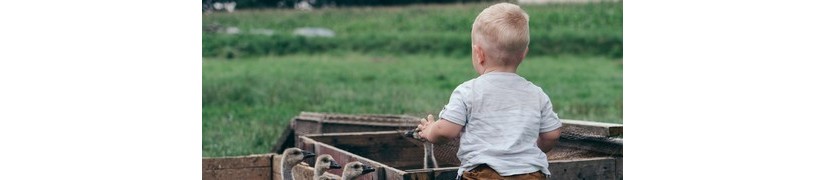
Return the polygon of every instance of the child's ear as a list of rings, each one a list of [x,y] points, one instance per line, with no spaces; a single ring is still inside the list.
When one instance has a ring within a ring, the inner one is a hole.
[[[524,59],[525,58],[527,53],[528,53],[529,49],[529,47],[526,47],[523,54],[522,53],[521,59]]]
[[[473,50],[477,53],[474,53],[474,54],[478,60],[478,64],[482,65],[485,61],[485,55],[483,50],[480,46],[476,45],[473,45]]]

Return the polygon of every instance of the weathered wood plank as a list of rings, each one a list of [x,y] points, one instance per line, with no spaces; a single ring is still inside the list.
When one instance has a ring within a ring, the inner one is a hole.
[[[406,126],[413,126],[417,125],[420,118],[411,116],[401,115],[382,115],[364,114],[358,115],[342,114],[324,113],[306,112],[302,112],[296,119],[310,120],[329,123],[346,124],[356,124],[361,125],[382,126],[397,127]]]
[[[273,179],[270,167],[261,167],[257,168],[252,168],[230,169],[223,169],[207,170],[203,170],[202,179],[207,180],[235,180],[239,179],[256,180],[269,180]]]
[[[259,154],[259,155],[213,158],[202,158],[202,179],[209,180],[230,180],[241,179],[264,180],[269,180],[273,179],[272,163],[272,157],[278,155],[272,154]]]
[[[387,165],[397,168],[421,168],[423,157],[423,146],[422,142],[405,137],[401,132],[393,131],[382,131],[380,132],[337,133],[334,133],[321,135],[315,134],[305,136],[313,139],[313,140],[327,144],[335,144],[337,148],[344,150],[351,153],[360,155],[370,159],[392,159],[392,161],[384,162]],[[435,145],[436,152],[443,152],[437,155],[440,166],[456,165],[460,164],[455,154],[457,150],[457,144]],[[451,148],[447,146],[456,146]]]
[[[564,180],[569,179],[598,179],[611,180],[616,179],[616,160],[613,158],[607,158],[604,157],[600,158],[593,158],[569,160],[562,160],[550,161],[551,179],[560,179]]]
[[[403,130],[415,128],[413,125],[393,126],[374,125],[370,125],[361,123],[354,122],[321,121],[302,119],[297,118],[292,120],[292,127],[295,131],[297,136],[312,134],[340,133],[347,132],[359,132],[380,131]]]
[[[283,178],[281,174],[281,168],[280,163],[283,156],[278,154],[274,155],[273,154],[271,161],[271,169],[273,176],[273,180],[282,180]]]
[[[202,158],[202,170],[232,169],[251,168],[270,167],[273,154],[258,154],[260,155],[241,156],[231,157],[209,158]]]
[[[596,136],[605,137],[609,137],[618,136],[622,134],[622,129],[623,125],[621,124],[606,123],[576,120],[570,120],[562,119],[562,132],[569,132],[579,134]]]
[[[623,153],[623,140],[618,138],[603,137],[595,136],[591,136],[576,134],[572,134],[563,132],[557,146],[566,147],[571,147],[577,149],[587,150],[602,153],[611,156],[621,156]]]
[[[311,134],[304,136],[311,138],[316,141],[323,142],[328,142],[333,144],[337,144],[356,145],[365,146],[372,145],[376,143],[387,143],[398,144],[398,146],[408,146],[412,147],[416,144],[404,143],[402,142],[407,142],[405,137],[401,134],[403,132],[393,131],[379,131],[375,132],[361,132],[339,133]]]

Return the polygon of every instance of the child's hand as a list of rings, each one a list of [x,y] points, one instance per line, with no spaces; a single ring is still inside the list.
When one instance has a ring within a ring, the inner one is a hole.
[[[418,132],[418,136],[423,139],[429,141],[429,136],[430,132],[429,131],[429,127],[435,120],[434,121],[434,116],[431,114],[429,114],[426,119],[421,118],[420,123],[417,127]]]

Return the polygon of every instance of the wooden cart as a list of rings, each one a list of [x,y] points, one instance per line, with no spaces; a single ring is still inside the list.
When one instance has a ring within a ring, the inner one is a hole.
[[[435,145],[435,150],[439,164],[441,168],[429,169],[422,169],[423,163],[423,143],[408,138],[398,131],[335,133],[306,135],[299,138],[298,147],[319,154],[329,154],[340,163],[358,161],[375,167],[377,171],[360,178],[364,179],[383,179],[396,180],[419,179],[454,179],[457,174],[457,167],[460,163],[455,156],[457,142],[440,145]],[[611,148],[620,150],[621,142],[615,142],[607,146],[598,144],[598,147],[609,147],[599,151],[587,150],[594,148],[593,142],[581,143],[574,141],[561,141],[554,150],[547,154],[553,179],[621,179],[621,152],[611,152]],[[340,175],[340,170],[332,170],[328,172]]]
[[[284,129],[280,138],[273,147],[271,152],[278,153],[287,148],[295,146],[299,136],[313,134],[339,133],[346,132],[363,132],[386,131],[404,131],[412,129],[418,125],[420,117],[416,117],[404,115],[367,114],[359,115],[307,112],[303,112],[291,120],[289,126]],[[587,136],[591,139],[600,139],[614,137],[622,135],[622,124],[616,124],[562,119],[563,124],[562,131],[565,133],[563,139],[578,139],[579,136]]]
[[[283,134],[273,148],[273,154],[267,154],[235,157],[203,158],[203,179],[281,179],[279,167],[271,165],[280,161],[280,152],[289,147],[296,147],[322,154],[329,154],[341,164],[353,161],[360,161],[374,167],[378,170],[360,178],[363,179],[455,179],[459,162],[455,157],[457,142],[453,142],[443,145],[436,145],[435,149],[440,168],[422,169],[423,148],[421,143],[404,137],[401,133],[416,126],[420,118],[406,115],[356,115],[304,112],[292,119],[289,126],[284,129]],[[614,137],[622,135],[622,125],[572,120],[563,120],[563,133],[559,143],[548,155],[553,179],[622,179],[622,140]],[[300,165],[294,171],[295,177],[303,179],[312,176],[311,167]],[[329,172],[339,175],[341,170],[330,170]]]

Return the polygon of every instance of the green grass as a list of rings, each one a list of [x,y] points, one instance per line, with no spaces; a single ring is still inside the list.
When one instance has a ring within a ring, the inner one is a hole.
[[[253,29],[272,29],[275,34],[268,36],[242,33],[234,35],[204,31],[202,37],[203,76],[202,83],[202,155],[211,157],[254,154],[268,152],[289,120],[303,111],[332,112],[337,113],[404,114],[418,116],[437,113],[447,101],[453,89],[459,84],[477,76],[470,66],[470,29],[475,16],[492,2],[471,4],[417,5],[398,7],[368,7],[325,9],[306,11],[275,9],[244,10],[233,13],[219,13],[203,16],[202,23],[207,30],[209,26],[238,27],[243,33]],[[622,7],[620,3],[522,5],[530,16],[531,36],[530,53],[519,70],[520,74],[541,87],[550,95],[557,113],[564,119],[578,119],[618,123],[622,123]],[[292,30],[301,27],[326,27],[336,32],[335,38],[306,38],[292,35]]]
[[[328,54],[315,55],[293,55],[274,57],[261,57],[232,60],[204,58],[202,82],[202,154],[209,157],[253,154],[268,152],[289,120],[303,111],[347,113],[406,114],[420,117],[430,113],[436,114],[447,101],[452,90],[459,84],[476,76],[471,67],[469,57],[460,57],[433,55],[368,55],[356,53]],[[550,95],[556,112],[564,119],[579,119],[618,123],[622,123],[622,61],[601,56],[529,56],[519,68],[519,74],[541,87]]]
[[[204,16],[202,20],[203,24],[218,23],[235,26],[246,29],[251,28],[268,28],[280,32],[289,32],[298,27],[314,26],[327,27],[342,35],[373,33],[405,33],[410,32],[457,33],[467,35],[474,19],[482,10],[493,3],[474,3],[470,4],[440,5],[418,5],[395,7],[366,7],[323,9],[312,11],[308,11],[277,9],[245,10],[232,13],[220,13]],[[622,2],[614,3],[556,4],[534,5],[522,5],[523,9],[530,15],[531,33],[541,34],[555,32],[586,33],[599,33],[622,34]]]
[[[281,9],[245,10],[234,13],[220,13],[203,16],[201,23],[205,26],[213,24],[229,27],[237,27],[244,31],[255,29],[274,29],[274,35],[270,36],[245,34],[233,35],[204,32],[202,42],[203,57],[242,57],[267,55],[304,54],[335,52],[357,52],[375,54],[435,54],[459,57],[469,55],[470,28],[477,14],[492,3],[472,3],[468,4],[436,5],[418,5],[398,7],[369,7],[325,9],[310,11],[287,10]],[[556,55],[561,54],[584,55],[598,55],[618,58],[622,57],[622,16],[623,12],[622,3],[610,3],[524,5],[523,8],[530,14],[531,38],[531,53],[535,55]],[[337,35],[333,38],[307,38],[292,36],[293,30],[301,27],[324,27],[333,30]]]

